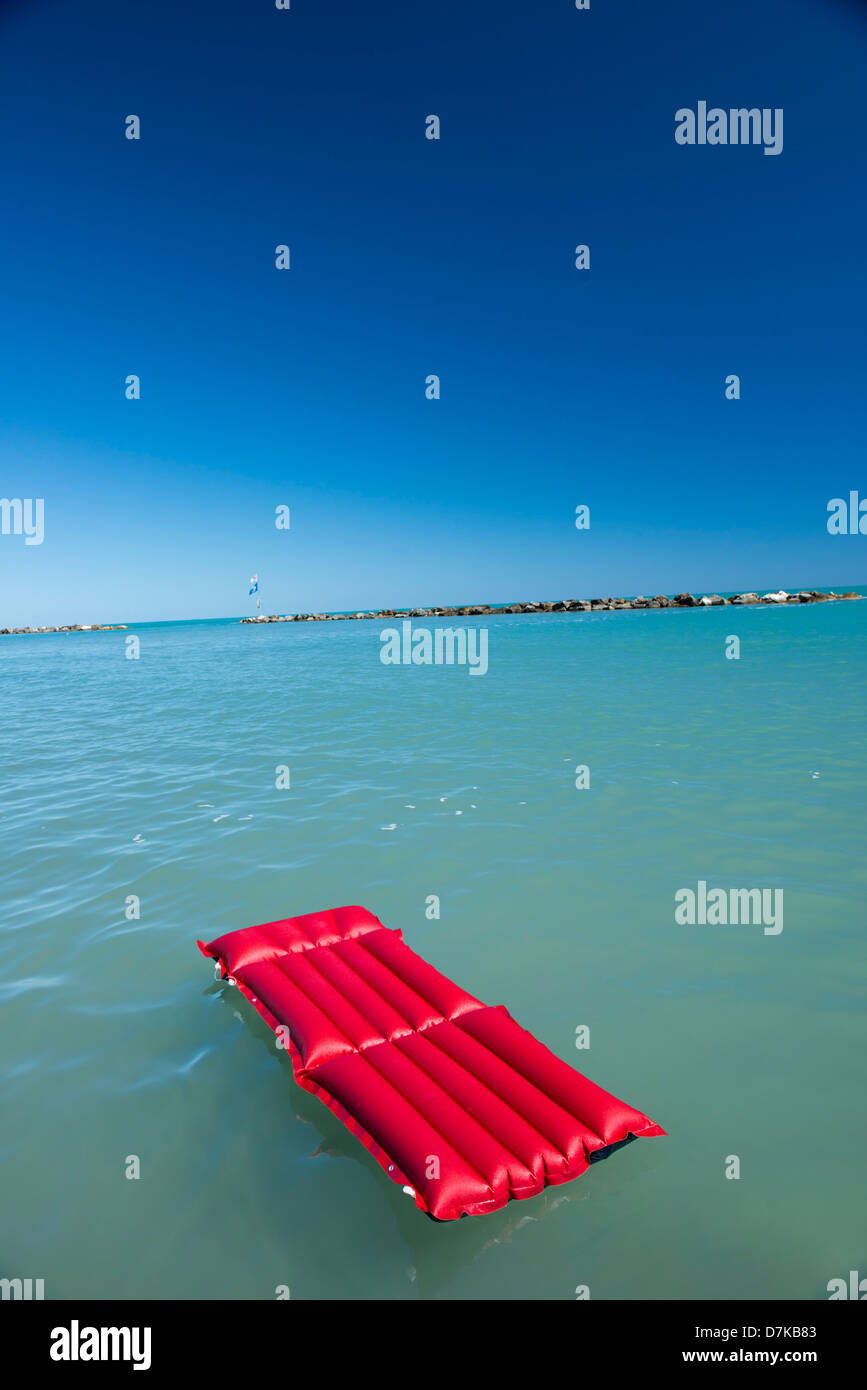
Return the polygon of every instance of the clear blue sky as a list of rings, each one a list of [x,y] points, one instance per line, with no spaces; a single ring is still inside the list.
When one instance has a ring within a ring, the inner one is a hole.
[[[246,580],[258,571],[264,612],[865,582],[867,537],[829,537],[825,528],[827,499],[867,485],[865,461],[865,7],[844,0],[594,1],[588,13],[565,1],[294,0],[288,13],[263,0],[34,0],[0,5],[0,324],[0,496],[45,499],[44,544],[0,535],[0,625],[220,616],[253,611]],[[677,108],[715,105],[784,108],[784,149],[681,147],[673,140]],[[590,273],[573,268],[575,244],[591,245]],[[741,375],[742,400],[724,400],[726,374]],[[591,506],[591,530],[573,528],[576,504]],[[142,140],[124,139],[126,115],[141,116]],[[142,400],[124,399],[127,374],[141,376]],[[274,529],[276,505],[291,506],[291,531]],[[274,248],[291,246],[292,270],[275,270]],[[427,374],[440,374],[442,399],[425,400]],[[441,140],[424,139],[428,114],[441,117]]]

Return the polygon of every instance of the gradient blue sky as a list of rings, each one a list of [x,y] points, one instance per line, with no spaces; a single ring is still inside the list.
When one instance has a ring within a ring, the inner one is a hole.
[[[246,580],[258,571],[264,612],[865,582],[867,537],[829,537],[826,501],[867,485],[865,364],[864,7],[844,0],[594,1],[586,14],[567,1],[294,0],[288,13],[263,0],[34,0],[0,5],[0,164],[4,208],[0,232],[0,496],[45,498],[45,543],[0,535],[0,625],[221,616],[253,611]],[[676,145],[674,111],[704,99],[716,106],[784,107],[784,152]],[[281,502],[292,507],[292,530],[278,533],[272,515]],[[573,247],[590,243],[592,271],[574,270]],[[141,375],[142,401],[124,400],[126,374]],[[723,399],[727,373],[741,375],[742,400]],[[142,117],[142,141],[123,138],[128,113]],[[591,531],[574,530],[576,504],[591,506]],[[425,400],[426,374],[441,375],[442,400]],[[428,113],[441,116],[441,141],[423,138]],[[292,270],[275,270],[274,248],[287,242]]]

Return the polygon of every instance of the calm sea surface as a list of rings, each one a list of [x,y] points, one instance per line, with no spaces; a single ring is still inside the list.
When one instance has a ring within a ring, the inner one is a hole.
[[[2,737],[0,997],[0,1277],[44,1278],[46,1298],[271,1298],[280,1284],[296,1299],[569,1299],[585,1284],[594,1298],[825,1298],[828,1279],[867,1269],[863,1214],[867,601],[813,606],[448,619],[489,629],[489,669],[382,666],[378,621],[251,627],[232,621],[139,625],[140,660],[125,659],[126,632],[0,638]],[[492,1215],[439,1226],[420,1213],[322,1104],[296,1087],[286,1055],[236,989],[217,984],[194,939],[343,903],[362,903],[467,991],[507,1009],[559,1055],[662,1125],[670,1137],[629,1144],[574,1182]],[[702,878],[712,887],[784,889],[784,929],[676,925],[673,894]],[[728,635],[740,636],[741,660],[724,658]],[[590,789],[575,789],[576,765],[590,766]],[[590,1050],[575,1051],[578,1025],[590,1026]],[[426,898],[440,897],[441,920],[426,920]],[[278,765],[291,768],[291,788],[275,789]],[[124,1177],[129,1155],[140,1158],[141,1179]],[[727,1157],[740,1159],[740,1180],[725,1179]],[[126,917],[128,896],[140,899],[140,918]]]

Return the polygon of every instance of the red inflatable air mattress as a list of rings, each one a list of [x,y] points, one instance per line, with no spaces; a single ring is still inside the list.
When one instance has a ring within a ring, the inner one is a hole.
[[[514,1021],[503,1006],[487,1007],[444,977],[404,944],[400,931],[388,929],[362,907],[350,906],[233,931],[199,948],[219,962],[222,977],[229,976],[287,1046],[298,1084],[319,1097],[362,1142],[394,1181],[413,1189],[417,1207],[440,1220],[487,1213],[584,1173],[591,1157],[631,1136],[664,1135],[660,1127],[571,1068]]]

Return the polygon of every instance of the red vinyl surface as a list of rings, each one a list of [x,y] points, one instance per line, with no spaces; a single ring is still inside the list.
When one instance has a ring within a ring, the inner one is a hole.
[[[299,1084],[323,1100],[371,1152],[393,1180],[413,1188],[417,1207],[442,1221],[486,1213],[584,1173],[592,1155],[629,1137],[664,1135],[666,1131],[571,1068],[514,1021],[503,1006],[485,1006],[434,969],[406,945],[399,930],[388,929],[362,907],[350,906],[237,930],[198,947],[232,979],[275,1032],[281,1031]]]

